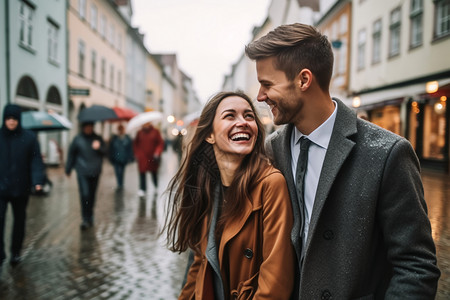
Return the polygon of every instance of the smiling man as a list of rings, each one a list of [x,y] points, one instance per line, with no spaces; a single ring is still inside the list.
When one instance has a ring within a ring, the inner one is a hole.
[[[268,103],[273,115],[275,124],[284,126],[270,136],[266,142],[267,151],[286,179],[293,207],[294,225],[291,237],[297,256],[296,299],[434,299],[440,272],[436,265],[436,257],[420,174],[419,162],[411,145],[407,140],[361,119],[338,99],[330,97],[329,86],[333,68],[333,54],[328,38],[311,26],[298,23],[280,26],[246,47],[246,56],[256,61],[257,76],[261,86],[256,100]]]

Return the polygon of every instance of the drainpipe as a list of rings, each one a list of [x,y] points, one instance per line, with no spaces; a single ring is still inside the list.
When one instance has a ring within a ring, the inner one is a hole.
[[[10,60],[10,51],[9,26],[9,0],[5,0],[5,35],[6,65],[6,101],[8,104],[11,103],[10,90]]]

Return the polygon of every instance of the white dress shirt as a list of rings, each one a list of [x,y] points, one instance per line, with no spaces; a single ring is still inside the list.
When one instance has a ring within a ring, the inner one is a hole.
[[[337,109],[337,103],[333,100],[335,107],[334,111],[328,119],[307,136],[303,134],[294,126],[294,130],[292,131],[291,142],[292,168],[293,178],[296,178],[296,174],[297,162],[299,157],[300,147],[300,137],[305,136],[312,142],[309,148],[308,155],[308,162],[305,177],[304,195],[305,209],[304,207],[305,218],[303,242],[303,245],[306,245],[307,238],[309,230],[309,226],[317,188],[322,167],[332,133],[336,117]]]

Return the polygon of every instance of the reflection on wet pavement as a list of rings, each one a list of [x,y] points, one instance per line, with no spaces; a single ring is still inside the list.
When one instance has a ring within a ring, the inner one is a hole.
[[[80,217],[76,177],[65,178],[61,169],[49,169],[49,174],[54,184],[54,188],[48,197],[31,197],[28,212],[27,234],[23,254],[23,262],[14,268],[7,263],[3,264],[0,276],[0,299],[176,299],[180,289],[186,263],[185,255],[174,254],[166,249],[163,238],[158,235],[164,216],[164,189],[169,179],[176,170],[176,160],[170,158],[171,153],[165,153],[163,158],[165,166],[160,173],[160,187],[156,190],[149,181],[150,190],[147,196],[139,198],[137,194],[137,168],[134,164],[127,167],[125,180],[126,189],[115,192],[115,178],[111,167],[106,160],[97,196],[94,227],[85,231],[80,231]],[[11,213],[8,212],[7,232],[9,237]],[[9,246],[9,238],[6,242],[7,250]]]

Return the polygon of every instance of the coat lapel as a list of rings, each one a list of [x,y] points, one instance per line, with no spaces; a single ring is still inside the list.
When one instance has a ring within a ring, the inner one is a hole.
[[[356,143],[348,137],[357,133],[356,122],[357,121],[356,116],[352,110],[350,109],[338,99],[334,99],[337,103],[337,114],[332,134],[319,179],[314,205],[310,223],[310,227],[307,242],[306,251],[309,245],[311,237],[314,233],[318,220],[331,188],[339,171]]]
[[[220,267],[220,263],[218,257],[217,244],[215,240],[215,230],[217,222],[220,201],[219,197],[221,196],[220,189],[220,184],[217,184],[214,190],[214,200],[213,207],[211,224],[208,235],[208,240],[205,255],[208,261],[211,266],[214,273],[213,275],[214,279],[215,292],[216,296],[223,297],[219,299],[224,299],[224,295],[217,295],[218,291],[223,291],[223,286],[221,276]]]
[[[291,163],[291,149],[290,142],[293,125],[289,124],[281,129],[276,134],[271,141],[272,153],[277,153],[277,155],[272,155],[275,161],[275,165],[282,173],[285,177],[289,192],[293,210],[294,220],[293,227],[291,233],[291,239],[298,257],[300,257],[301,251],[301,239],[300,239],[303,221],[303,214],[299,207],[297,196],[295,183],[292,172]]]

